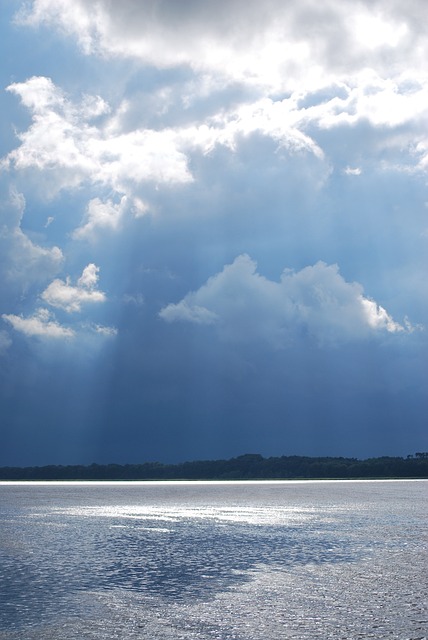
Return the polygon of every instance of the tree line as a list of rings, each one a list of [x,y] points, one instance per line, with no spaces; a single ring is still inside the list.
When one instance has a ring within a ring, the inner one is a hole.
[[[361,460],[356,458],[291,456],[271,457],[266,458],[259,454],[246,454],[226,460],[210,460],[192,461],[174,464],[165,464],[157,462],[147,462],[140,464],[124,464],[56,465],[21,467],[0,467],[0,480],[235,480],[258,479],[319,479],[402,478],[428,478],[428,452],[419,452],[405,457],[380,457]]]

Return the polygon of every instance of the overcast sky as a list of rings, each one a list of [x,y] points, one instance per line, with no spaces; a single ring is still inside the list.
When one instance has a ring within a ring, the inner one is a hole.
[[[1,465],[17,465],[159,461],[163,462],[230,457],[248,452],[275,455],[401,456],[428,449],[428,174],[428,17],[424,0],[212,0],[3,0],[0,30],[2,61],[0,72],[0,347]]]

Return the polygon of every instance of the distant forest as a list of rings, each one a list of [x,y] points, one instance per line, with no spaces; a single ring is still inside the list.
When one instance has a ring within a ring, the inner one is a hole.
[[[420,452],[404,457],[382,457],[360,460],[355,458],[331,457],[284,456],[266,458],[258,454],[247,454],[226,460],[215,460],[193,461],[175,464],[164,464],[157,462],[148,462],[140,464],[111,464],[71,465],[65,466],[57,465],[26,467],[0,467],[0,480],[229,480],[270,479],[319,479],[400,478],[428,478],[428,452]]]

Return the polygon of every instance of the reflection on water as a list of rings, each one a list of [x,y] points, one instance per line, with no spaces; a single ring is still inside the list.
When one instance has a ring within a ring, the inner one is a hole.
[[[0,640],[69,640],[73,638],[120,639],[209,638],[247,640],[295,638],[428,638],[426,561],[428,486],[426,481],[371,482],[176,483],[0,485]]]

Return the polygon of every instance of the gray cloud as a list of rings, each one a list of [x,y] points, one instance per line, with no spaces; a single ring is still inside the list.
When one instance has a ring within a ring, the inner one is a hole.
[[[198,69],[257,83],[288,87],[331,74],[352,73],[365,68],[372,68],[381,73],[400,73],[410,66],[422,70],[427,47],[423,27],[426,8],[423,2],[415,0],[410,5],[382,0],[353,2],[349,0],[330,0],[321,4],[312,0],[293,2],[270,0],[263,2],[235,0],[216,2],[129,0],[119,3],[102,0],[95,6],[88,0],[35,0],[27,13],[21,13],[21,20],[31,24],[52,23],[76,37],[85,51],[131,56],[158,66],[173,66],[188,64]]]

